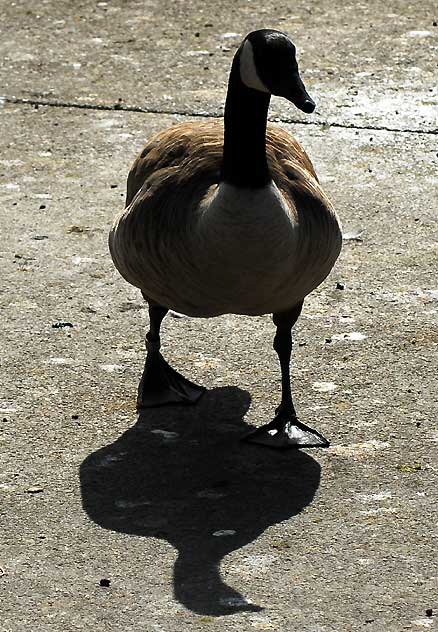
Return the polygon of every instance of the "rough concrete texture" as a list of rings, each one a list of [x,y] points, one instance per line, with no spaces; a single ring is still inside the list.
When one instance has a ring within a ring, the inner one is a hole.
[[[1,3],[1,235],[1,289],[2,339],[0,408],[1,468],[0,628],[6,632],[34,630],[91,630],[170,632],[182,630],[269,630],[311,632],[424,630],[436,628],[438,607],[437,532],[437,288],[436,101],[436,9],[431,2],[246,2],[30,2]],[[164,353],[180,371],[211,389],[197,407],[164,409],[135,417],[135,393],[144,358],[143,338],[148,318],[139,294],[114,271],[105,242],[113,216],[123,203],[126,173],[144,140],[157,130],[194,115],[221,114],[229,64],[241,34],[261,26],[279,27],[295,36],[308,89],[318,102],[318,113],[305,119],[287,104],[274,99],[272,111],[305,145],[342,218],[347,239],[340,259],[329,279],[308,298],[296,329],[293,378],[299,416],[332,440],[330,449],[280,453],[238,442],[246,427],[268,422],[279,399],[279,368],[271,346],[274,328],[269,318],[224,317],[208,320],[166,318],[164,326]],[[98,110],[117,103],[121,110]]]

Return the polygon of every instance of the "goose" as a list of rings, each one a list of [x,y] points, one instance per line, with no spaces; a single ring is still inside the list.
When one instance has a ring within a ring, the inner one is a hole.
[[[273,344],[280,364],[282,397],[272,421],[252,431],[245,440],[275,448],[325,447],[330,444],[321,434],[298,420],[291,392],[290,368],[292,347],[292,328],[300,315],[305,297],[326,278],[339,255],[342,241],[340,224],[333,206],[321,188],[309,157],[296,139],[283,129],[266,124],[271,95],[282,96],[305,113],[313,113],[316,105],[307,92],[299,73],[295,46],[287,34],[277,30],[263,29],[248,33],[232,60],[223,120],[183,122],[158,133],[146,144],[128,174],[126,206],[116,217],[110,231],[109,246],[114,265],[125,280],[141,290],[149,311],[149,330],[146,336],[146,361],[138,389],[137,409],[175,404],[195,404],[206,390],[184,377],[167,363],[160,352],[160,326],[169,309],[192,317],[210,318],[227,313],[253,316],[271,313],[276,329]]]

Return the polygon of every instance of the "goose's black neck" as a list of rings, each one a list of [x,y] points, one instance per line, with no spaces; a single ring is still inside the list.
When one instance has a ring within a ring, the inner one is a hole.
[[[237,54],[233,61],[228,87],[224,117],[224,144],[221,180],[239,187],[256,188],[263,187],[271,181],[266,155],[266,135],[267,117],[270,100],[270,94],[246,87],[240,79],[239,58]]]

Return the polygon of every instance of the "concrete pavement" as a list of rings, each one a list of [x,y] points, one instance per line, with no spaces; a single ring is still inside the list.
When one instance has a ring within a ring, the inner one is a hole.
[[[289,3],[101,2],[1,3],[1,137],[0,178],[2,350],[0,392],[1,497],[0,532],[0,621],[5,632],[100,629],[112,631],[269,630],[311,632],[433,630],[437,620],[437,328],[436,62],[437,16],[432,3]],[[208,320],[166,318],[163,353],[187,376],[212,389],[197,408],[154,411],[136,418],[135,395],[144,357],[143,338],[148,319],[140,295],[115,273],[106,246],[108,228],[124,199],[126,171],[142,144],[155,131],[191,116],[221,115],[229,66],[236,46],[247,31],[264,26],[286,29],[296,40],[305,82],[319,108],[310,118],[274,99],[271,116],[293,132],[305,146],[342,219],[346,238],[341,258],[327,281],[309,297],[295,331],[294,384],[299,415],[333,441],[329,450],[276,453],[238,442],[245,427],[269,421],[279,397],[279,372],[272,346],[273,326],[269,318],[224,317]]]

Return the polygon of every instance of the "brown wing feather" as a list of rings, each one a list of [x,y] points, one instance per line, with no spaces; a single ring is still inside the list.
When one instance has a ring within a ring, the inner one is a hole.
[[[222,152],[222,133],[217,122],[207,123],[197,123],[182,123],[157,134],[144,148],[134,163],[128,177],[126,205],[128,206],[141,187],[151,178],[155,183],[169,175],[190,188],[194,178],[202,180],[206,177],[211,179],[212,184],[219,181],[219,176]]]

